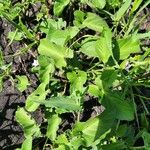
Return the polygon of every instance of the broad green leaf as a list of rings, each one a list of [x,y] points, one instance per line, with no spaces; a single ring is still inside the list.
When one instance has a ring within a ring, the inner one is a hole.
[[[74,18],[75,18],[73,22],[75,26],[80,27],[78,28],[82,28],[82,24],[85,19],[85,15],[87,15],[85,13],[79,10],[76,10],[74,13]]]
[[[129,57],[131,55],[129,54],[135,53],[140,51],[140,45],[139,40],[134,37],[136,35],[129,37],[128,37],[124,39],[119,39],[117,40],[119,48],[120,58],[120,60],[123,60]]]
[[[82,0],[81,2],[88,5],[93,8],[103,9],[105,6],[106,5],[106,1],[104,0],[91,0],[93,1],[86,0]]]
[[[29,136],[33,136],[38,137],[41,135],[39,126],[36,124],[35,120],[31,119],[31,115],[28,114],[24,109],[25,108],[18,108],[15,114],[16,119],[19,124],[23,127],[24,134],[27,139]]]
[[[55,114],[53,115],[50,117],[49,117],[48,121],[48,125],[46,135],[50,140],[54,141],[55,140],[57,135],[57,131],[59,127],[59,125],[61,122],[61,120],[59,116],[57,115],[59,114]]]
[[[27,98],[26,102],[25,107],[28,111],[35,111],[38,107],[40,104],[40,103],[35,102],[35,100],[39,102],[44,102],[47,94],[48,92],[49,91],[45,91],[46,85],[48,84],[42,83],[41,83],[36,90],[31,93]]]
[[[108,28],[103,31],[103,35],[98,39],[100,40],[97,40],[96,45],[96,52],[100,60],[104,63],[106,63],[108,60],[111,55],[112,57],[112,34],[110,29]]]
[[[125,2],[121,7],[114,15],[113,20],[117,22],[122,18],[125,13],[129,8],[129,7],[131,4],[132,0],[126,0]]]
[[[66,66],[66,62],[65,58],[71,58],[73,57],[73,53],[72,50],[69,49],[61,46],[59,45],[57,45],[51,42],[47,39],[42,39],[40,42],[40,44],[38,48],[38,50],[39,54],[47,56],[53,59],[55,63],[56,67],[61,68],[61,67],[65,67]]]
[[[60,16],[65,7],[70,3],[70,0],[55,0],[54,6],[53,10],[54,8],[54,15],[59,16]]]
[[[69,34],[67,30],[63,30],[53,29],[54,30],[49,30],[48,36],[47,37],[49,41],[61,46],[65,46],[66,43],[69,38]]]
[[[59,29],[59,30],[63,28],[66,28],[66,21],[62,21],[64,20],[62,18],[58,18],[57,21],[54,19],[49,18],[47,19],[46,20],[46,21],[41,22],[40,26],[40,30],[48,35],[51,30],[54,29]]]
[[[98,38],[96,37],[88,37],[90,38],[86,38],[86,39],[82,41],[80,51],[85,54],[91,57],[97,57],[98,56],[96,52],[96,48],[95,48],[96,46],[96,42]]]
[[[83,139],[85,144],[85,146],[89,146],[93,144],[94,142],[102,137],[105,137],[104,134],[109,132],[106,132],[111,129],[112,125],[114,124],[115,118],[115,110],[110,110],[112,111],[105,111],[100,115],[94,118],[92,118],[85,122],[83,122],[80,124],[80,128],[79,126],[75,126],[73,129],[73,135],[77,136],[77,132]]]
[[[89,86],[88,90],[89,94],[90,94],[94,96],[99,97],[101,96],[101,92],[98,86],[93,84],[92,84],[90,85]]]
[[[68,28],[64,30],[54,29],[49,30],[47,37],[49,41],[61,46],[65,46],[68,40],[72,39],[79,31],[79,30],[78,28],[74,26],[75,27],[68,27]]]
[[[110,93],[104,96],[104,99],[102,100],[102,104],[105,108],[106,106],[106,110],[116,110],[116,116],[115,114],[116,119],[122,120],[126,120],[130,121],[134,119],[134,109],[133,104],[128,102],[128,101],[121,98],[121,96],[114,92],[115,93],[110,94],[112,93]]]
[[[66,97],[68,96],[64,97],[65,96],[59,96],[57,97],[53,97],[48,100],[44,102],[44,105],[47,107],[56,108],[60,108],[70,112],[75,111],[77,111],[81,109],[80,105],[78,104],[77,103],[75,98],[70,96]]]
[[[74,26],[70,27],[69,27],[65,30],[67,30],[70,38],[69,40],[75,37],[78,33],[80,31],[78,27]]]
[[[104,21],[106,20],[104,20],[99,16],[93,13],[87,13],[86,19],[83,21],[83,26],[93,30],[97,32],[102,32],[104,28],[108,28],[108,26],[106,22]]]
[[[83,83],[84,85],[87,79],[87,75],[86,72],[78,70],[79,71],[74,72],[76,71],[70,72],[67,73],[67,77],[69,80],[71,84],[71,88],[70,89],[71,93],[73,93],[73,91],[78,91],[83,92],[84,88],[83,90]]]
[[[28,79],[25,75],[21,75],[23,76],[16,76],[16,77],[18,81],[17,85],[16,86],[19,90],[20,91],[22,92],[27,89],[27,86],[30,85]]]
[[[113,68],[106,68],[102,73],[101,78],[104,90],[105,89],[107,89],[112,86],[113,82],[116,80],[117,76],[117,71]]]
[[[21,150],[32,150],[32,137],[30,136],[28,136],[24,141],[21,147]]]
[[[150,133],[149,133],[145,131],[144,133],[143,131],[142,137],[144,141],[145,150],[149,150],[150,146]]]

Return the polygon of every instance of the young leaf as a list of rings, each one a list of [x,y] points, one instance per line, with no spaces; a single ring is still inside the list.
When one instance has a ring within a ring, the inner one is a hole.
[[[72,50],[69,49],[61,46],[59,45],[53,44],[55,43],[49,42],[49,40],[47,39],[42,39],[40,42],[40,44],[38,48],[38,52],[42,55],[48,56],[48,57],[52,58],[55,62],[56,67],[61,68],[61,67],[65,67],[66,66],[66,62],[65,58],[71,58],[73,57],[73,53]]]
[[[56,16],[60,16],[65,7],[69,4],[70,0],[55,0],[54,7],[54,15]]]
[[[15,114],[16,119],[19,124],[23,127],[24,134],[27,139],[29,136],[33,136],[38,137],[41,135],[39,126],[37,125],[36,124],[35,120],[31,119],[31,116],[23,109],[25,108],[18,108]]]
[[[103,63],[106,63],[108,60],[111,55],[112,57],[112,34],[110,29],[108,28],[103,31],[103,35],[98,39],[100,40],[97,40],[96,45],[96,51],[99,58]]]
[[[50,140],[54,141],[55,140],[57,135],[57,131],[59,127],[59,125],[61,122],[61,120],[59,116],[57,115],[59,114],[55,114],[53,115],[50,117],[49,117],[48,121],[48,125],[46,135]]]
[[[83,90],[83,85],[86,81],[87,80],[87,76],[86,72],[82,71],[79,70],[79,71],[68,72],[67,74],[67,78],[68,78],[71,84],[71,89],[70,90],[72,94],[73,92],[74,91],[78,91],[82,92]]]
[[[65,110],[66,111],[72,112],[73,111],[77,111],[81,109],[80,105],[77,104],[75,99],[73,97],[69,96],[67,98],[67,96],[65,97],[62,96],[58,97],[53,97],[48,100],[44,102],[44,105],[47,107],[56,108],[60,108]]]
[[[98,32],[102,32],[104,28],[108,28],[108,26],[106,22],[104,21],[106,20],[104,20],[100,17],[97,15],[93,13],[87,13],[86,19],[83,21],[83,26]]]
[[[23,76],[16,76],[16,77],[18,81],[17,85],[15,86],[22,92],[27,89],[27,86],[30,85],[28,79],[25,75],[21,75]]]
[[[125,2],[121,7],[114,15],[113,20],[117,22],[120,20],[128,9],[132,1],[133,0],[126,0]]]

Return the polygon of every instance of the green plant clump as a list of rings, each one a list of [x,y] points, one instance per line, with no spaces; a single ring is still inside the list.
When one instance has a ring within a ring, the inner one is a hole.
[[[25,54],[30,53],[30,49],[35,49],[38,54],[35,59],[37,62],[37,66],[31,66],[29,73],[38,75],[38,85],[27,98],[25,103],[25,107],[19,107],[15,114],[16,121],[22,126],[25,138],[20,149],[25,150],[39,149],[33,141],[40,139],[44,139],[43,150],[47,147],[56,150],[75,150],[79,149],[108,150],[124,150],[122,149],[133,150],[139,149],[150,150],[150,121],[148,117],[150,109],[148,104],[150,99],[139,90],[150,87],[150,82],[149,78],[150,72],[150,48],[143,44],[143,40],[150,39],[150,31],[140,32],[140,26],[147,17],[146,15],[141,18],[139,14],[150,5],[150,0],[77,0],[54,0],[46,2],[43,0],[23,0],[14,4],[9,0],[0,0],[0,17],[8,21],[14,27],[14,31],[8,33],[9,45],[17,41],[23,41],[26,47],[16,52],[10,56],[4,56],[2,48],[0,52],[0,89],[3,90],[3,83],[6,78],[10,79],[18,89],[22,92],[32,85],[30,81],[30,75],[23,74],[12,76],[12,70],[13,62],[8,65],[5,61],[5,57],[10,57],[14,58],[21,57]],[[98,105],[102,105],[105,109],[100,113],[83,121],[85,106],[85,100],[88,95],[91,101],[96,100]],[[24,23],[23,16],[28,11],[29,7],[37,4],[41,5],[39,10],[35,16],[36,23],[32,29]],[[44,113],[45,132],[42,131],[43,126],[37,123],[32,117],[31,113],[38,109],[42,109]],[[64,116],[69,114],[74,116],[71,127],[62,130],[62,125],[64,121]],[[44,36],[36,37],[40,34]],[[139,139],[141,143],[138,143]]]

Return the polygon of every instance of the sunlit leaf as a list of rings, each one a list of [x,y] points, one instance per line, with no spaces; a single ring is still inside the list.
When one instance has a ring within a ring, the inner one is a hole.
[[[95,48],[96,46],[96,42],[98,38],[96,37],[88,37],[90,38],[86,38],[84,41],[83,39],[80,50],[81,52],[91,57],[98,57],[98,56],[96,52],[96,48]]]
[[[110,28],[106,29],[103,31],[103,35],[98,39],[100,40],[97,40],[96,45],[96,52],[100,60],[104,63],[106,63],[108,60],[111,55],[112,57],[112,34],[110,29],[108,29]]]
[[[114,15],[114,16],[113,20],[117,22],[118,21],[120,20],[128,9],[131,4],[132,0],[126,0],[125,2],[121,7]]]
[[[120,60],[123,60],[129,57],[131,55],[129,54],[135,53],[140,51],[140,44],[138,39],[134,38],[134,36],[130,36],[132,37],[128,37],[124,39],[121,39],[117,40],[118,42],[120,56]]]
[[[30,85],[28,79],[25,75],[21,75],[23,76],[16,76],[16,77],[18,81],[17,85],[15,86],[22,92],[27,89],[27,86]]]
[[[22,144],[21,149],[22,150],[32,150],[32,137],[30,136],[28,136],[24,141]]]
[[[43,83],[41,83],[37,88],[37,89],[30,94],[27,98],[26,102],[25,107],[28,111],[35,111],[38,107],[40,104],[35,102],[35,100],[40,101],[38,102],[43,102],[45,99],[48,92],[48,91],[45,90],[47,84]]]
[[[73,111],[77,111],[81,109],[80,105],[78,105],[75,98],[70,96],[66,97],[68,96],[65,97],[59,96],[57,97],[53,97],[48,100],[44,102],[44,105],[47,107],[56,108],[60,108],[65,110],[68,111],[72,112]]]
[[[59,127],[59,125],[61,121],[60,116],[59,118],[58,114],[56,114],[52,115],[51,117],[49,117],[48,121],[48,125],[46,135],[49,139],[50,137],[50,140],[54,141],[57,135],[57,131]]]
[[[32,136],[39,137],[41,133],[40,134],[40,129],[38,125],[36,123],[34,119],[31,119],[31,115],[28,114],[24,109],[25,108],[18,108],[15,115],[17,121],[23,128],[23,130],[26,138],[27,137]]]
[[[61,67],[65,67],[66,66],[66,62],[65,58],[71,58],[73,57],[73,53],[70,49],[63,47],[59,45],[57,45],[51,42],[47,39],[42,39],[40,42],[40,44],[38,48],[38,52],[42,55],[48,56],[48,57],[52,58],[55,62],[56,67],[61,68]]]
[[[61,15],[61,14],[65,7],[69,4],[70,0],[55,0],[54,7],[54,14],[57,16]]]
[[[86,72],[82,71],[79,70],[79,71],[68,72],[67,74],[67,78],[68,78],[71,84],[71,93],[74,91],[81,91],[79,92],[83,91],[83,85],[86,81],[87,80],[87,76]]]

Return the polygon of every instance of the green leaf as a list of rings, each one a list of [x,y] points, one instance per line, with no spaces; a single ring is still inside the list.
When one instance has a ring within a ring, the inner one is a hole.
[[[132,1],[133,0],[126,0],[125,2],[121,7],[114,15],[113,20],[117,22],[120,20],[128,9]]]
[[[25,107],[28,111],[35,111],[38,107],[40,104],[36,102],[35,101],[35,100],[39,102],[43,102],[45,99],[48,92],[49,91],[45,91],[46,85],[48,84],[42,83],[41,83],[36,90],[31,93],[27,98],[26,102]]]
[[[145,150],[149,150],[150,146],[150,134],[147,132],[143,132],[142,137],[144,141]]]
[[[84,41],[83,39],[80,50],[81,52],[91,57],[97,57],[98,56],[96,52],[96,42],[98,38],[96,37],[88,37],[90,38],[86,38]]]
[[[73,22],[74,25],[80,28],[82,28],[82,24],[85,19],[86,18],[84,18],[86,14],[83,12],[79,10],[76,10],[74,13],[74,18],[75,18]]]
[[[112,34],[110,29],[108,28],[103,31],[103,35],[98,39],[100,40],[97,40],[96,45],[96,51],[99,58],[103,63],[106,63],[108,60],[111,55],[112,57]]]
[[[127,147],[124,142],[121,141],[117,141],[117,142],[105,145],[99,146],[104,150],[122,150],[127,149]]]
[[[40,44],[38,48],[38,50],[39,54],[47,56],[53,59],[55,63],[56,67],[61,68],[61,67],[65,67],[66,66],[66,62],[65,58],[71,58],[73,57],[73,53],[72,50],[69,49],[61,46],[59,45],[57,45],[51,42],[47,39],[42,39],[40,42]]]
[[[129,57],[131,55],[129,54],[135,53],[140,51],[140,45],[139,40],[134,37],[135,36],[137,36],[135,35],[133,36],[131,36],[124,39],[121,39],[117,40],[119,48],[120,58],[120,60],[123,60]]]
[[[53,97],[44,102],[44,105],[47,107],[56,108],[60,108],[70,112],[75,111],[77,111],[81,109],[80,105],[78,105],[75,98],[71,96],[65,96],[67,97],[61,96],[57,97]]]
[[[106,1],[104,0],[93,0],[91,1],[87,0],[83,0],[83,3],[88,5],[93,8],[103,9],[105,7],[106,3]]]
[[[104,90],[105,89],[107,89],[112,86],[113,82],[116,80],[118,72],[113,68],[106,68],[102,73],[101,78]]]
[[[49,41],[61,46],[65,46],[68,40],[72,39],[79,31],[79,30],[78,28],[74,26],[75,27],[68,27],[68,28],[64,30],[54,29],[49,30],[47,37]]]
[[[98,86],[93,84],[92,84],[90,85],[89,86],[88,90],[89,94],[90,94],[96,97],[100,97],[101,96],[101,92]]]
[[[142,0],[134,0],[131,11],[131,14],[137,10],[141,4],[142,2]]]
[[[56,16],[60,16],[65,7],[70,3],[70,0],[55,0],[54,7],[54,15]]]
[[[106,0],[107,4],[108,3],[110,7],[114,7],[114,8],[119,6],[121,2],[119,1],[121,0]]]
[[[73,93],[73,91],[78,91],[83,92],[84,88],[83,90],[83,83],[84,85],[87,79],[87,75],[86,72],[78,70],[79,71],[74,72],[76,71],[70,72],[67,73],[67,77],[69,80],[71,84],[71,88],[70,89],[71,93]]]
[[[55,114],[53,115],[50,117],[49,117],[48,121],[48,125],[46,135],[50,140],[54,141],[55,140],[57,135],[57,131],[59,127],[59,125],[61,122],[61,120],[59,116],[57,115],[59,114]]]
[[[65,46],[66,43],[69,38],[69,34],[67,30],[63,30],[53,29],[54,30],[49,30],[49,33],[47,37],[49,41],[61,46]]]
[[[115,116],[115,111],[113,110],[109,111],[105,111],[100,115],[94,118],[92,118],[85,122],[80,123],[80,126],[76,125],[75,126],[73,129],[73,135],[76,136],[77,136],[77,134],[81,135],[82,139],[83,138],[85,145],[85,146],[89,146],[91,145],[99,139],[102,140],[106,135],[106,134],[110,133],[107,131],[110,130],[113,124],[114,124]]]
[[[19,90],[20,91],[22,92],[27,89],[27,86],[30,85],[28,79],[25,75],[21,75],[23,76],[16,76],[16,77],[18,81],[17,85],[16,86]]]
[[[14,41],[18,41],[22,40],[23,34],[22,32],[17,32],[11,31],[13,32],[9,32],[8,35],[8,39],[12,40],[10,41],[16,40]]]
[[[0,46],[0,66],[1,68],[4,64],[4,61],[3,54]]]
[[[102,9],[105,7],[106,3],[106,1],[104,0],[94,0],[90,3],[92,3],[93,7],[97,8]]]
[[[106,22],[104,21],[106,20],[104,20],[100,17],[97,15],[93,13],[87,13],[86,19],[83,21],[83,26],[98,32],[102,32],[104,28],[108,28],[108,26]]]
[[[24,141],[22,144],[21,150],[32,150],[32,136],[28,136]]]
[[[29,136],[33,136],[38,137],[41,135],[39,126],[36,124],[35,120],[31,119],[31,116],[23,109],[25,108],[18,108],[15,114],[16,119],[19,124],[23,127],[24,134],[27,139]]]
[[[115,114],[116,119],[122,120],[126,120],[130,121],[134,119],[134,109],[133,104],[127,101],[128,100],[123,100],[121,97],[121,96],[114,92],[115,93],[110,93],[110,92],[106,95],[105,95],[102,101],[102,105],[105,107],[106,107],[107,110],[116,110],[116,116]]]
[[[50,64],[44,68],[41,67],[39,71],[39,77],[41,82],[47,84],[49,83],[51,74],[54,72],[54,67],[52,63]]]

